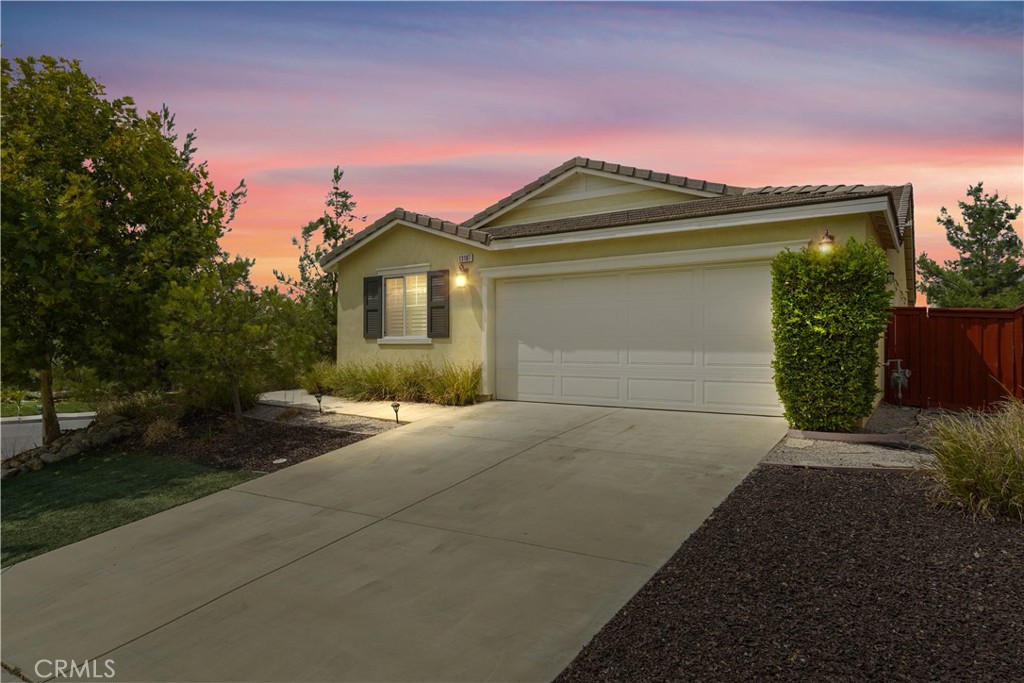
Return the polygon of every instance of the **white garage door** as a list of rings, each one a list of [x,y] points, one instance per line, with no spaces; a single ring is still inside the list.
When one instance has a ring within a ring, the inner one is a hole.
[[[773,384],[769,266],[765,262],[563,276],[497,281],[495,294],[496,394],[499,399],[769,415],[783,413]]]

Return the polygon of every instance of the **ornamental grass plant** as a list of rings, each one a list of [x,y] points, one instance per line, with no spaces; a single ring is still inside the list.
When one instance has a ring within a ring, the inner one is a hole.
[[[469,405],[476,401],[483,370],[479,364],[458,364],[446,362],[436,365],[424,360],[402,363],[384,360],[377,360],[369,363],[349,362],[335,365],[325,362],[319,363],[302,376],[301,387],[312,394],[319,390],[326,394],[359,401],[372,401],[377,400],[437,403],[443,405]]]
[[[970,411],[965,413],[944,415],[933,422],[927,436],[926,444],[934,453],[935,461],[924,469],[934,482],[933,493],[936,502],[970,511],[974,515],[987,517],[1006,516],[1024,523],[1024,400],[1012,397],[1001,403],[998,410],[988,413]]]

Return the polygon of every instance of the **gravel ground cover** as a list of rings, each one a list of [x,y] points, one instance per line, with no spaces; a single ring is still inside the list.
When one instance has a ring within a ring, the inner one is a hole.
[[[1024,672],[1024,525],[1009,521],[976,521],[955,510],[934,507],[928,500],[926,480],[906,472],[865,472],[762,466],[755,470],[683,545],[676,554],[602,630],[557,679],[561,683],[600,681],[1022,681]]]

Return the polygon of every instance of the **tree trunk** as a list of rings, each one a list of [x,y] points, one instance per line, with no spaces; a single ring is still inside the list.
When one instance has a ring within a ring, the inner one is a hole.
[[[48,356],[45,361],[45,368],[38,372],[38,377],[40,384],[43,444],[48,445],[58,438],[61,433],[53,396],[52,377],[52,361]]]
[[[245,429],[239,392],[239,383],[237,379],[232,376],[231,381],[232,398],[236,422],[236,429],[239,434],[245,434]]]

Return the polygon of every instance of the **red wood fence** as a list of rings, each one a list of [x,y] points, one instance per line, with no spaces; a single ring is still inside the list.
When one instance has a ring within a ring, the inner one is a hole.
[[[901,360],[900,366],[912,371],[902,392],[902,404],[910,406],[959,409],[969,408],[986,409],[1010,393],[1024,399],[1024,305],[1015,309],[998,310],[895,307],[886,334],[885,353],[886,361]],[[894,361],[887,364],[885,401],[895,404],[899,402],[897,391],[890,379],[897,366]]]

